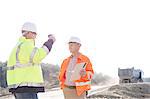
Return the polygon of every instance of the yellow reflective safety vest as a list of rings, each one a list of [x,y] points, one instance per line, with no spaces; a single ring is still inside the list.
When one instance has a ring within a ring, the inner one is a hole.
[[[9,88],[16,88],[22,86],[32,86],[37,87],[44,86],[42,85],[44,81],[43,80],[42,70],[40,64],[41,60],[46,57],[47,53],[44,48],[36,48],[34,44],[34,40],[32,39],[26,39],[25,37],[21,37],[19,40],[19,41],[15,47],[12,51],[8,60],[7,65],[7,83]]]

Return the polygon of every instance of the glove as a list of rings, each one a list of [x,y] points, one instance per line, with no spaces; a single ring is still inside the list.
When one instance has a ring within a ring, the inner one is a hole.
[[[51,33],[49,36],[48,34],[48,39],[49,37],[48,41],[46,41],[43,45],[47,47],[50,53],[53,43],[54,43],[56,39],[55,38]]]
[[[53,44],[56,40],[53,34],[49,34],[48,36],[49,40],[53,40]]]

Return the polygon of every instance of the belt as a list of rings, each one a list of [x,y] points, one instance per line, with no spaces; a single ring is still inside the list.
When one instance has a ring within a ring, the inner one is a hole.
[[[75,89],[77,87],[75,86],[70,86],[66,85],[64,86],[71,89]]]

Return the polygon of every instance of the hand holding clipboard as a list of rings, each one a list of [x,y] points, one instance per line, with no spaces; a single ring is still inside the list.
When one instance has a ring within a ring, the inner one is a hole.
[[[80,71],[81,78],[82,77],[86,75],[86,69],[85,71],[86,62],[83,67]]]

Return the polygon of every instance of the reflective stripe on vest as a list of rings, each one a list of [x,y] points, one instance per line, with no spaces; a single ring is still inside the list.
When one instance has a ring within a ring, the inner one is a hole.
[[[29,63],[25,64],[21,64],[18,57],[19,56],[20,48],[23,43],[20,43],[17,48],[16,53],[16,65],[7,67],[7,70],[13,70],[17,68],[27,67],[36,65],[34,64],[33,63],[33,59],[35,54],[37,50],[37,47],[35,47],[32,51],[30,56]],[[37,63],[37,65],[38,65],[38,64]]]
[[[42,83],[36,83],[28,82],[30,83],[25,83],[17,84],[9,85],[8,88],[17,88],[19,86],[30,86],[39,87],[43,87],[45,85]]]
[[[74,83],[77,85],[75,86],[79,86],[90,85],[91,83],[91,81],[86,81],[88,82],[78,82]]]
[[[24,64],[17,63],[15,66],[11,66],[7,67],[7,70],[13,70],[17,68],[28,67],[34,65],[32,63]]]
[[[35,47],[32,52],[30,56],[30,58],[29,63],[33,63],[33,59],[36,52],[38,48],[36,47]]]
[[[19,63],[20,63],[19,60],[18,55],[19,57],[20,48],[23,43],[20,43],[17,48],[16,53],[16,64]]]

